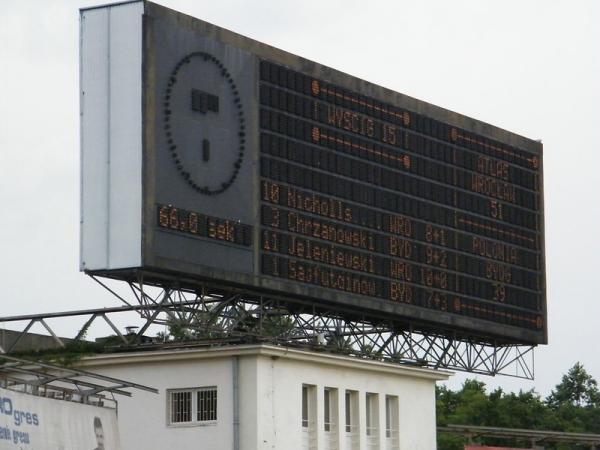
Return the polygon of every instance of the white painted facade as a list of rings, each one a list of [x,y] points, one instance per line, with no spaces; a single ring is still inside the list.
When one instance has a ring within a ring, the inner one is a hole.
[[[436,448],[435,400],[435,381],[449,378],[449,372],[410,367],[348,357],[265,345],[248,345],[214,348],[198,348],[103,355],[87,358],[82,362],[86,368],[98,373],[129,380],[160,389],[159,395],[140,392],[129,398],[119,398],[119,425],[123,450],[199,449],[224,450],[308,449],[315,450],[369,449],[431,450]],[[216,388],[218,397],[217,420],[199,424],[169,424],[169,393],[173,390],[205,388]],[[303,427],[303,385],[307,393],[307,416]],[[352,418],[347,428],[346,419],[346,398],[350,399]],[[326,394],[330,405],[327,426],[324,406]]]

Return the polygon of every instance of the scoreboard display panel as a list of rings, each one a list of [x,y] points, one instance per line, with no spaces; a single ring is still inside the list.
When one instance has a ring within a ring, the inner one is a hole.
[[[542,147],[540,143],[364,81],[149,2],[140,2],[140,92],[141,118],[139,152],[139,194],[131,203],[140,209],[139,217],[128,213],[134,244],[130,252],[118,244],[119,233],[107,233],[105,246],[126,253],[120,260],[109,252],[98,258],[87,229],[96,219],[89,212],[86,226],[86,199],[95,188],[86,186],[86,170],[94,175],[85,141],[86,111],[83,107],[82,269],[94,273],[127,274],[127,270],[139,268],[194,277],[313,303],[316,307],[350,311],[403,324],[408,321],[514,343],[538,344],[547,342],[544,251]],[[117,209],[125,188],[108,184],[108,204]],[[108,214],[112,231],[122,220]],[[107,21],[121,14],[115,5]],[[82,16],[97,14],[97,10],[83,11]]]

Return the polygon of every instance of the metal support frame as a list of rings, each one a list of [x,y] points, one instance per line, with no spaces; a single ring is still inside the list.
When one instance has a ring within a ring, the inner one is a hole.
[[[324,305],[320,307],[309,301],[254,292],[241,288],[224,287],[214,283],[185,279],[138,271],[127,276],[119,275],[117,279],[126,281],[132,296],[127,298],[108,286],[105,279],[95,274],[89,275],[125,304],[119,307],[41,315],[0,318],[0,322],[28,321],[24,334],[35,321],[59,317],[88,317],[75,339],[80,339],[91,324],[99,318],[105,320],[124,345],[173,345],[230,344],[234,342],[262,342],[288,346],[305,347],[366,358],[439,369],[446,369],[490,375],[503,375],[529,379],[534,377],[534,346],[495,340],[408,320],[403,322],[393,321],[386,317],[366,316],[363,312],[344,309],[335,305]],[[142,321],[136,334],[122,335],[108,316],[134,310]],[[150,342],[145,334],[152,324],[167,325],[172,333]],[[5,351],[11,353],[14,344]]]
[[[67,367],[5,355],[0,355],[0,387],[21,392],[25,392],[35,395],[91,404],[106,406],[106,401],[113,402],[116,406],[115,394],[131,397],[132,393],[124,389],[136,389],[154,393],[158,393],[157,389],[76,368]]]

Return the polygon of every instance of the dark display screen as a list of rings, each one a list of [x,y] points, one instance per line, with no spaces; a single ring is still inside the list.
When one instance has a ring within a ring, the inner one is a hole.
[[[545,326],[541,180],[541,156],[374,99],[262,59],[259,78],[260,206],[260,273],[299,283],[504,324],[540,332]]]

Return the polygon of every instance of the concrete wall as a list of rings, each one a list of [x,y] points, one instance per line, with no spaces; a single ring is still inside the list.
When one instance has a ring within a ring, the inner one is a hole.
[[[399,401],[399,443],[402,450],[434,449],[436,436],[435,407],[435,380],[418,378],[413,374],[384,373],[365,364],[357,364],[355,368],[341,368],[333,363],[329,364],[319,361],[301,361],[272,356],[258,356],[258,411],[260,411],[258,429],[259,449],[301,449],[301,389],[303,384],[315,385],[317,392],[317,448],[325,448],[323,393],[325,387],[338,389],[338,416],[341,420],[337,429],[337,442],[342,443],[346,437],[343,429],[345,413],[344,406],[344,390],[358,391],[359,403],[359,436],[361,449],[367,448],[366,435],[366,393],[379,394],[379,436],[380,448],[384,448],[385,436],[385,395],[397,396]],[[242,446],[242,450],[251,449]]]
[[[329,449],[323,427],[323,387],[338,389],[338,423],[336,440],[344,449],[344,394],[346,389],[359,392],[359,441],[361,450],[368,449],[365,424],[366,405],[365,396],[367,392],[379,394],[379,448],[385,449],[385,395],[395,395],[399,401],[399,450],[435,450],[436,427],[435,420],[435,380],[446,379],[449,373],[413,368],[406,368],[366,360],[264,346],[242,346],[217,349],[178,350],[102,356],[86,359],[83,363],[88,370],[158,388],[159,395],[136,391],[132,398],[119,398],[119,423],[123,449],[163,450],[167,448],[187,449],[234,450],[234,368],[238,366],[239,450],[302,449],[302,384],[316,386],[317,408],[315,450]],[[218,419],[216,424],[168,426],[166,389],[190,388],[217,385],[218,393]]]
[[[232,449],[233,422],[232,411],[232,361],[230,356],[202,361],[163,361],[125,362],[121,364],[94,368],[95,372],[153,387],[159,389],[158,395],[140,391],[134,392],[132,398],[118,397],[118,418],[123,450],[164,450],[168,449],[187,450],[212,449],[210,450]],[[218,419],[216,424],[198,425],[184,425],[168,426],[167,409],[167,389],[191,388],[204,386],[216,386],[218,391]]]

